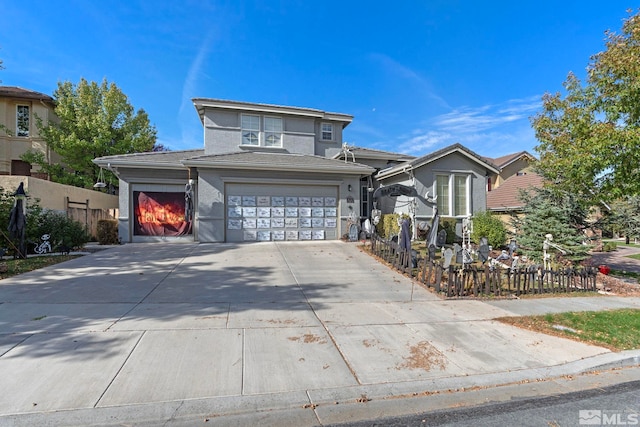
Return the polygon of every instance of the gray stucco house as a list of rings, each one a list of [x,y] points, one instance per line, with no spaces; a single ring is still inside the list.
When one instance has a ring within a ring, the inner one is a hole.
[[[381,199],[377,205],[383,214],[393,212],[408,214],[415,222],[428,221],[433,217],[434,209],[437,205],[439,217],[456,219],[460,224],[462,219],[468,217],[474,213],[486,210],[487,184],[492,176],[499,173],[499,168],[488,160],[459,144],[454,144],[426,155],[391,166],[376,173],[373,178],[381,185],[401,184],[416,189],[417,197],[401,196]]]
[[[342,148],[342,131],[352,120],[353,116],[313,109],[203,98],[195,98],[193,102],[204,128],[204,149],[110,156],[94,159],[96,164],[115,173],[119,180],[119,236],[123,242],[178,240],[206,242],[235,242],[281,240],[313,240],[338,239],[347,232],[347,222],[350,217],[359,216],[361,207],[360,192],[361,182],[376,172],[374,167],[338,158]]]

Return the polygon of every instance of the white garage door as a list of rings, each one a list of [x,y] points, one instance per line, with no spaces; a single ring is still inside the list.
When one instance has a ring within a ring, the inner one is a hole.
[[[244,183],[240,184],[227,183],[225,187],[226,199],[226,242],[305,240],[329,240],[338,238],[338,211],[337,186],[303,185],[268,185]]]

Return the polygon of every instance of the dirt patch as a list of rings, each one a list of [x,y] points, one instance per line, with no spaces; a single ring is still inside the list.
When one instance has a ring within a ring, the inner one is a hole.
[[[640,296],[640,285],[637,279],[633,278],[627,278],[611,276],[598,273],[597,278],[597,286],[600,291],[610,294],[613,294],[623,296]]]
[[[298,337],[288,337],[289,341],[294,341],[307,343],[311,343],[326,344],[327,342],[326,338],[311,334],[308,333]]]
[[[399,365],[397,369],[421,369],[426,371],[430,371],[435,368],[439,368],[441,371],[445,369],[446,361],[444,355],[437,349],[427,341],[422,341],[417,344],[409,347],[410,355],[409,357],[404,357],[405,362]]]

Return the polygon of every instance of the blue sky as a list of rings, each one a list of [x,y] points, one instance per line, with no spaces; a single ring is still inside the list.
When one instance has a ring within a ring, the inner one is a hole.
[[[190,99],[205,97],[314,108],[354,115],[354,121],[345,130],[344,139],[351,145],[422,155],[458,141],[481,155],[496,157],[522,150],[534,151],[536,141],[528,119],[541,109],[541,95],[560,90],[569,70],[583,78],[591,56],[604,48],[604,31],[619,31],[628,9],[638,6],[629,1],[477,1],[467,0],[333,1],[143,1],[37,0],[33,1],[4,1],[0,15],[0,56],[6,69],[0,72],[2,84],[35,90],[51,95],[60,81],[78,82],[80,78],[100,82],[105,78],[125,92],[134,108],[144,108],[158,131],[158,142],[174,150],[203,147],[203,129]]]

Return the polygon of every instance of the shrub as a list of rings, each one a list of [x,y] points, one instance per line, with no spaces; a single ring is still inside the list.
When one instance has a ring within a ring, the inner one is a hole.
[[[505,225],[499,218],[488,211],[475,213],[472,218],[473,224],[473,230],[471,238],[475,243],[479,243],[482,237],[486,237],[490,246],[497,248],[502,246],[505,244],[507,237],[507,231]]]
[[[54,251],[59,248],[64,247],[71,249],[80,249],[91,239],[83,224],[67,217],[64,213],[47,210],[41,210],[37,216],[31,215],[32,223],[35,223],[35,236],[31,236],[32,242],[40,242],[41,236],[47,234],[50,236],[49,241]]]
[[[454,243],[458,240],[456,233],[456,225],[457,221],[454,219],[444,218],[446,219],[440,219],[439,228],[446,231],[446,244],[450,245]]]
[[[117,225],[117,220],[102,219],[98,221],[97,228],[97,240],[100,245],[108,245],[119,244],[118,232]]]
[[[381,219],[376,226],[376,231],[382,238],[389,239],[394,236],[400,234],[400,227],[398,224],[398,220],[401,218],[410,218],[405,214],[400,214],[394,213],[392,214],[388,214],[382,215]]]
[[[603,245],[603,251],[606,252],[616,251],[617,249],[617,243],[613,242],[605,242]]]

